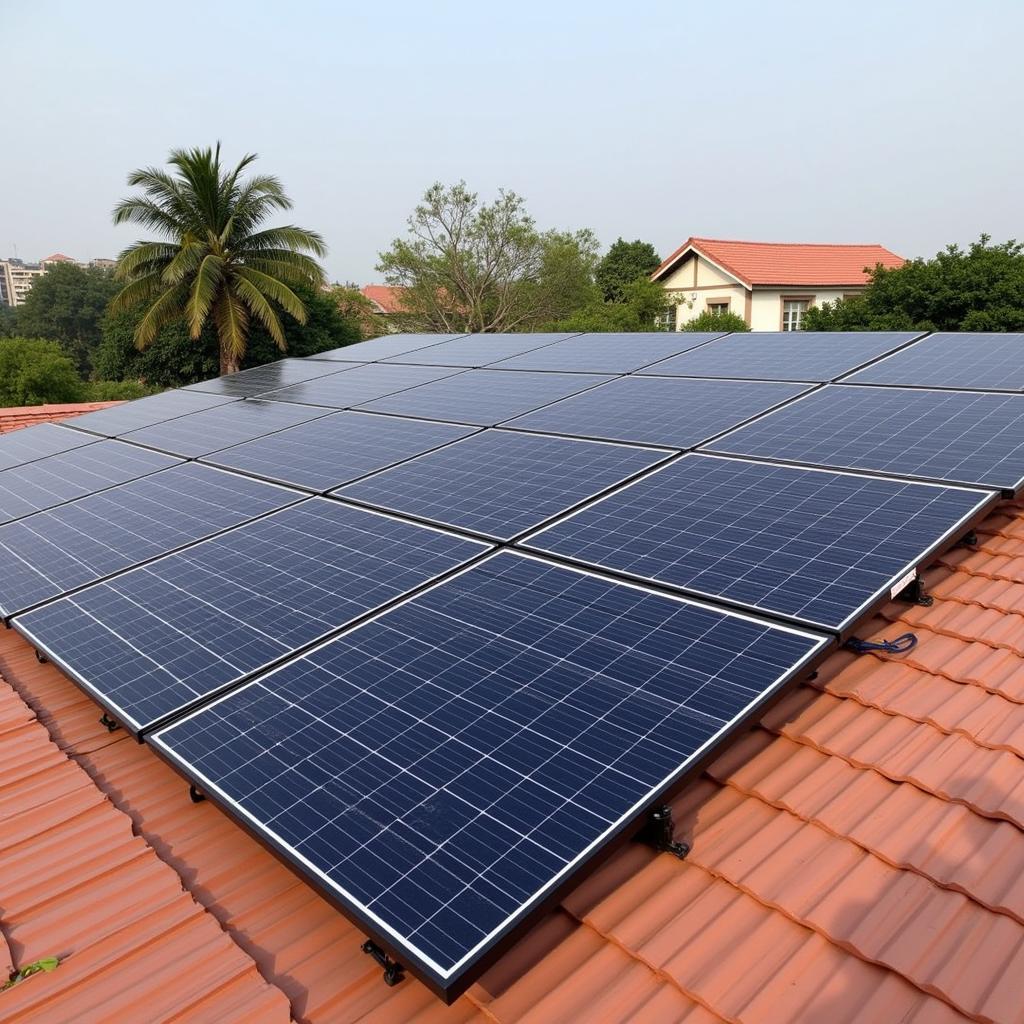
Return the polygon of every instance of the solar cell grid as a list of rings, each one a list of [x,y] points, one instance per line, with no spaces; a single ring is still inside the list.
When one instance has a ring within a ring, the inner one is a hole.
[[[829,381],[912,340],[921,332],[800,332],[753,332],[733,334],[695,350],[683,353],[646,368],[641,373],[689,376],[820,382]]]
[[[699,595],[730,601],[753,610],[788,616],[814,628],[842,630],[920,565],[930,551],[967,529],[967,523],[993,503],[993,493],[731,459],[690,455],[658,470],[540,531],[523,542],[526,546]]]
[[[477,370],[470,370],[368,403],[362,407],[366,411],[387,413],[484,426],[491,426],[611,379],[605,376],[578,373],[566,374],[522,371]]]
[[[958,332],[933,334],[844,379],[847,383],[885,384],[927,387],[1004,390],[1024,390],[1024,333],[984,333]]]
[[[293,358],[287,358],[274,362],[261,365],[232,374],[187,386],[186,390],[214,393],[240,398],[257,396],[265,392],[285,387],[303,381],[344,371],[348,368],[344,364]]]
[[[637,376],[620,378],[595,389],[506,422],[503,426],[557,434],[684,448],[692,447],[707,439],[802,393],[808,386],[799,384],[743,381],[694,380]]]
[[[95,437],[51,423],[44,423],[31,426],[0,435],[0,471],[16,467],[66,451],[84,446],[96,442]]]
[[[425,348],[465,336],[458,334],[397,334],[388,335],[305,357],[314,360],[375,361]]]
[[[326,415],[327,410],[323,409],[269,401],[246,400],[202,411],[134,431],[124,436],[124,440],[185,457],[198,457]]]
[[[468,435],[477,428],[353,412],[339,412],[222,451],[205,459],[212,463],[265,478],[322,492]]]
[[[388,357],[387,362],[477,368],[569,338],[574,335],[563,333],[497,333],[469,335],[436,345]]]
[[[500,931],[526,917],[548,893],[683,775],[700,752],[824,648],[826,640],[506,552],[486,560],[150,737],[150,741],[209,793],[221,797],[354,914],[403,951],[402,959],[450,994]]]
[[[7,522],[111,486],[167,468],[178,463],[178,459],[111,440],[103,440],[0,472],[0,523]]]
[[[15,617],[14,626],[38,648],[45,651],[131,730],[137,731],[290,654],[352,620],[486,551],[488,546],[321,498],[309,499]]]
[[[6,618],[27,608],[301,499],[300,493],[195,464],[180,465],[0,527],[0,613]]]
[[[719,333],[652,332],[648,333],[604,333],[579,335],[493,364],[494,368],[507,369],[605,373],[627,373],[670,356],[699,346],[723,335]]]
[[[335,491],[338,496],[506,541],[666,458],[666,452],[548,436],[488,430]]]
[[[713,451],[840,468],[871,470],[905,476],[1017,491],[1024,483],[1024,395],[844,385],[828,386],[714,441],[706,447]]]
[[[353,368],[345,373],[300,384],[263,396],[276,401],[301,403],[338,409],[346,409],[382,397],[459,373],[459,369],[381,364],[369,364]]]
[[[130,431],[196,412],[234,402],[235,398],[180,389],[175,389],[74,418],[75,429],[88,430],[106,437],[120,436]]]

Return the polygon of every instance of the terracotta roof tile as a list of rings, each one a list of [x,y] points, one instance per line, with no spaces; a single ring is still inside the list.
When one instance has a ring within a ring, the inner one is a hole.
[[[390,314],[403,312],[402,300],[403,288],[383,285],[365,285],[360,292],[373,303],[381,313]]]
[[[0,920],[19,963],[23,945],[48,953],[66,940],[85,941],[81,927],[54,909],[72,907],[99,931],[89,947],[96,962],[76,953],[53,974],[29,980],[12,992],[26,1000],[34,985],[41,993],[64,975],[64,1001],[18,1009],[14,1020],[58,1019],[73,1009],[87,1018],[98,986],[106,994],[122,930],[137,940],[138,908],[104,914],[86,893],[115,899],[127,880],[156,905],[146,918],[169,930],[150,942],[151,965],[118,1005],[130,1019],[145,998],[158,1008],[172,985],[166,972],[192,964],[192,985],[180,987],[178,1007],[192,1000],[228,1020],[248,1005],[249,1020],[261,1020],[267,991],[287,998],[296,1021],[1024,1022],[1024,607],[1015,606],[1024,579],[1024,510],[1013,504],[984,523],[978,549],[951,551],[927,577],[936,601],[931,608],[893,604],[860,631],[866,638],[912,629],[919,646],[904,656],[835,654],[812,683],[790,694],[674,802],[681,831],[694,848],[685,862],[636,844],[620,850],[452,1007],[445,1007],[413,980],[389,990],[359,947],[362,935],[209,804],[191,805],[183,782],[145,748],[97,724],[98,709],[51,666],[37,664],[29,648],[13,633],[0,635],[0,668],[39,716],[0,690],[0,778],[9,778],[0,822]],[[222,963],[205,942],[233,940],[229,981],[196,967],[196,949],[208,970]],[[44,726],[73,760],[26,742],[21,730]],[[175,870],[204,911],[180,891],[148,880],[151,867]],[[208,938],[179,945],[178,939],[205,919]],[[73,835],[90,852],[86,857],[68,857]]]
[[[55,422],[120,404],[120,402],[93,402],[91,403],[57,404],[48,404],[20,407],[0,408],[0,434],[44,422]]]
[[[751,242],[691,237],[662,263],[651,276],[656,280],[672,267],[690,250],[699,252],[747,285],[840,286],[862,286],[868,283],[870,271],[878,264],[894,269],[903,265],[904,259],[878,244],[819,244]]]

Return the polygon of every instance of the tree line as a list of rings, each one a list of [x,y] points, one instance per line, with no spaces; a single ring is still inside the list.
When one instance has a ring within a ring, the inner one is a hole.
[[[128,183],[139,190],[114,207],[114,223],[136,224],[159,236],[134,243],[121,252],[115,272],[61,263],[35,282],[22,307],[0,310],[0,405],[135,397],[270,361],[284,355],[305,356],[358,341],[382,331],[381,319],[354,286],[327,286],[319,263],[326,251],[321,235],[293,224],[267,226],[269,218],[292,207],[279,179],[250,172],[251,154],[232,167],[223,165],[218,147],[171,151],[168,170],[144,167],[129,174]],[[388,284],[400,289],[402,311],[388,318],[400,330],[456,333],[514,331],[639,332],[657,329],[666,306],[687,302],[649,279],[660,260],[652,243],[618,238],[603,255],[593,231],[540,229],[517,194],[503,190],[488,204],[462,182],[451,186],[432,184],[409,218],[406,232],[381,253],[377,269]],[[807,311],[805,330],[1024,330],[1024,246],[1014,241],[994,245],[984,234],[964,251],[953,244],[932,259],[914,259],[897,269],[875,268],[864,294]],[[687,330],[747,330],[740,317],[706,313],[686,323]]]

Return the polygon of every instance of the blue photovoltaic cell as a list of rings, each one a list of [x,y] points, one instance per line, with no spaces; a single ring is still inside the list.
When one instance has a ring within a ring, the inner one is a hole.
[[[338,490],[336,495],[506,541],[668,457],[665,452],[634,447],[502,431],[486,431]]]
[[[395,334],[381,337],[305,357],[314,360],[333,360],[371,362],[429,347],[433,345],[463,337],[459,334]]]
[[[0,613],[6,618],[20,611],[302,499],[301,493],[195,464],[180,465],[0,527]]]
[[[934,334],[844,379],[848,383],[887,384],[932,387],[1007,390],[1024,390],[1024,333],[978,333],[964,332]]]
[[[402,604],[149,738],[207,792],[221,795],[245,819],[399,949],[402,961],[427,971],[443,988],[471,967],[501,930],[525,917],[549,891],[594,855],[602,842],[631,825],[723,730],[746,714],[827,643],[817,637],[505,552]]]
[[[10,521],[121,483],[176,465],[180,460],[111,440],[103,440],[0,472],[0,523]]]
[[[322,492],[468,435],[477,428],[353,412],[339,412],[220,452],[207,458],[209,462],[269,479]]]
[[[344,371],[347,367],[328,361],[316,361],[293,358],[286,358],[273,363],[265,364],[225,376],[187,386],[187,390],[207,392],[240,398],[257,396],[265,392],[285,387],[303,381]]]
[[[397,392],[459,373],[459,369],[381,364],[367,364],[333,376],[299,384],[264,396],[275,401],[300,403],[337,409],[346,409]]]
[[[327,410],[276,402],[248,400],[228,404],[134,431],[124,436],[125,440],[186,457],[198,457],[323,416]]]
[[[77,429],[88,430],[106,437],[115,437],[137,429],[207,409],[235,402],[234,398],[179,389],[172,390],[77,417],[72,421]]]
[[[713,442],[709,450],[841,468],[874,470],[904,476],[1014,490],[1024,484],[1024,395],[831,385]]]
[[[720,333],[651,332],[647,333],[598,333],[581,335],[496,363],[494,368],[509,369],[565,371],[604,373],[627,373],[670,356],[699,346],[713,339],[721,337]]]
[[[687,352],[646,368],[642,373],[688,376],[820,382],[829,381],[918,337],[920,332],[798,332],[752,332],[733,334],[693,351]]]
[[[51,423],[35,425],[0,435],[0,471],[22,465],[95,442],[95,437]]]
[[[509,422],[505,426],[550,433],[654,444],[677,448],[691,447],[806,391],[806,386],[798,384],[744,381],[690,380],[678,378],[623,377],[596,389]]]
[[[558,333],[497,333],[470,335],[427,348],[423,348],[390,357],[387,362],[460,367],[480,367],[572,337],[572,334]]]
[[[485,545],[322,498],[304,501],[16,617],[15,626],[90,690],[126,724],[139,730],[279,659],[487,550]]]
[[[625,487],[550,526],[525,542],[529,547],[701,595],[729,600],[756,610],[787,615],[814,626],[840,630],[922,561],[926,553],[994,499],[991,493],[692,454]]]

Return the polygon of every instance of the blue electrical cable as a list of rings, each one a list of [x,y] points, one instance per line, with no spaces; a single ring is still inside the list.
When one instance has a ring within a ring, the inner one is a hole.
[[[875,651],[896,654],[905,653],[913,649],[919,641],[914,633],[907,632],[892,640],[868,641],[852,638],[845,643],[848,648],[857,653],[865,653]]]

